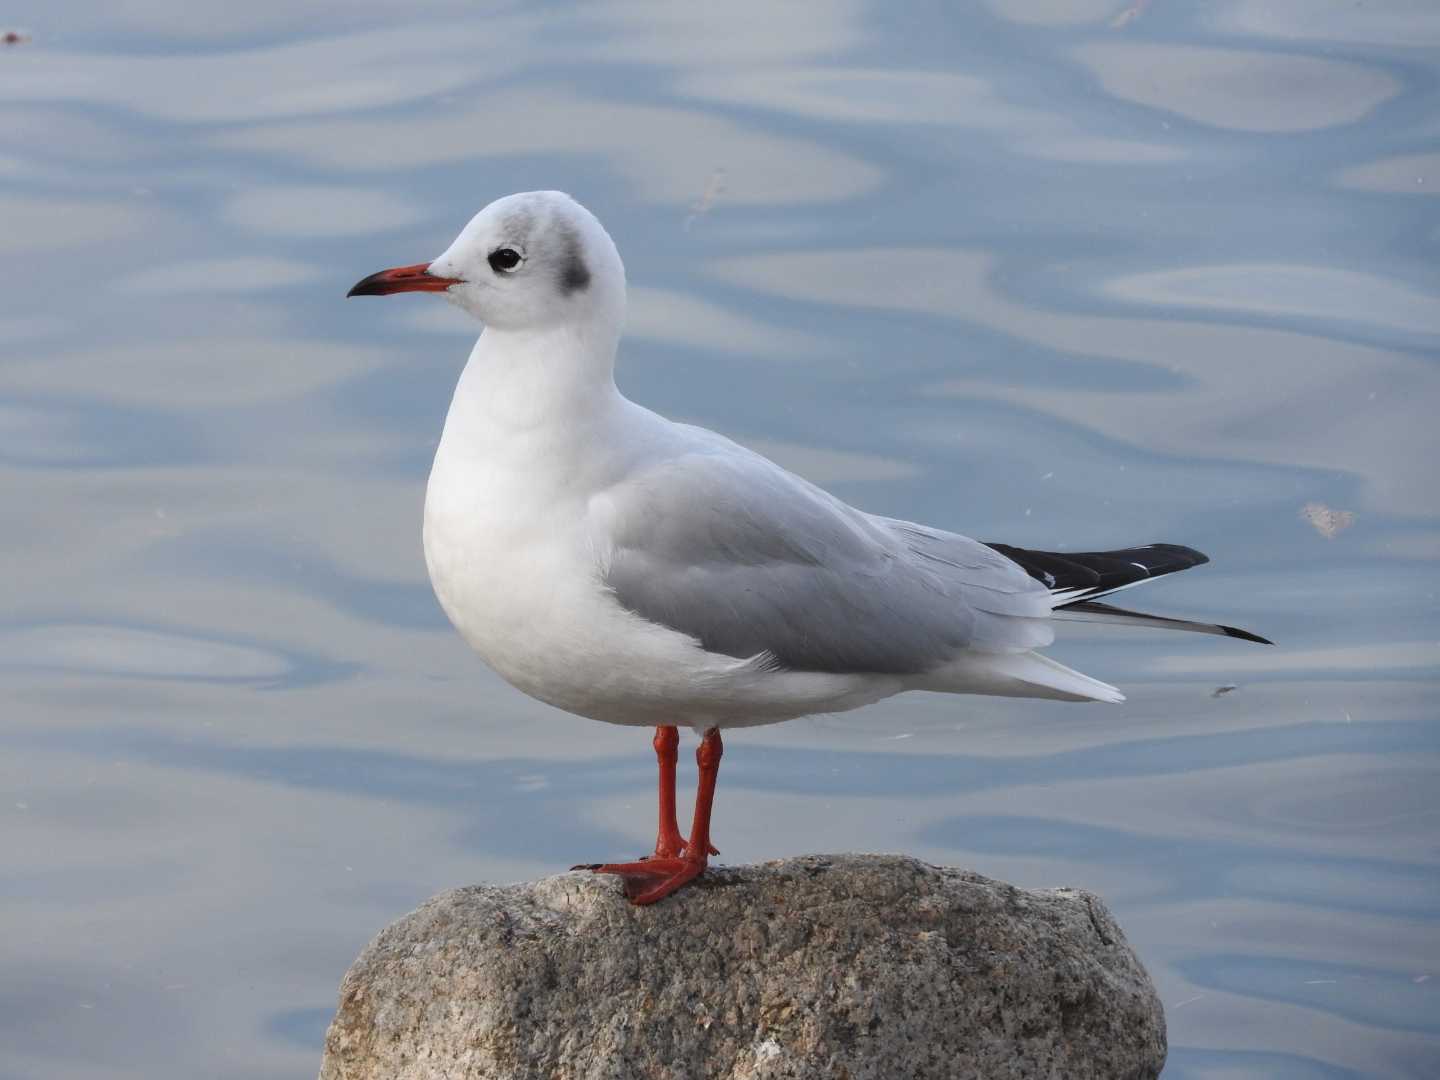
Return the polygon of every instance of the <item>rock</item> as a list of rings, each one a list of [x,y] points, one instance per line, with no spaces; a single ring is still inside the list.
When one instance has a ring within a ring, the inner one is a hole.
[[[706,1080],[1004,1078],[1157,1077],[1167,1055],[1163,1013],[1153,985],[1100,899],[1080,890],[1027,891],[976,874],[896,856],[806,856],[758,865],[712,869],[700,882],[649,908],[629,906],[617,878],[578,872],[518,885],[469,887],[443,893],[387,928],[365,950],[342,981],[338,1013],[328,1031],[320,1080],[540,1080]]]

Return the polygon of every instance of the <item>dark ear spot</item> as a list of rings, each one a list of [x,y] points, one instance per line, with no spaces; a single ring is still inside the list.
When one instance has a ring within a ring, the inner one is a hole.
[[[591,279],[590,272],[583,259],[579,237],[574,233],[567,230],[563,236],[562,258],[560,276],[560,287],[563,294],[567,296],[587,288]]]

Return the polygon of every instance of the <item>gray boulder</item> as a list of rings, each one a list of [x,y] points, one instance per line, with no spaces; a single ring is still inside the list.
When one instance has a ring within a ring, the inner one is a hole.
[[[806,856],[752,866],[711,869],[699,882],[649,908],[631,907],[617,878],[577,872],[517,885],[468,887],[443,893],[381,932],[346,974],[327,1040],[320,1080],[613,1080],[706,1080],[1004,1078],[1145,1078],[1158,1076],[1166,1055],[1164,1016],[1153,985],[1100,899],[1079,889],[1028,891],[972,873],[895,855]]]

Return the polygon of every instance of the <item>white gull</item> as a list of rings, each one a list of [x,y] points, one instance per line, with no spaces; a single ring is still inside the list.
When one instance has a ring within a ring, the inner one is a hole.
[[[461,635],[501,676],[528,695],[574,713],[616,724],[652,726],[660,771],[660,826],[653,857],[591,868],[623,876],[631,900],[653,903],[703,872],[711,848],[708,824],[724,729],[850,709],[908,690],[1120,702],[1120,691],[1042,656],[1058,617],[1187,629],[1263,641],[1242,630],[1124,611],[1096,598],[1207,560],[1190,548],[1158,544],[1109,552],[1051,553],[1026,550],[862,512],[717,433],[668,420],[624,397],[614,383],[614,362],[626,312],[624,264],[608,233],[591,213],[562,192],[530,192],[502,198],[483,209],[434,262],[378,272],[356,284],[349,295],[436,291],[486,324],[457,384],[430,476],[424,512],[424,552],[436,596]],[[677,724],[700,732],[699,787],[690,838],[680,835],[674,813]]]

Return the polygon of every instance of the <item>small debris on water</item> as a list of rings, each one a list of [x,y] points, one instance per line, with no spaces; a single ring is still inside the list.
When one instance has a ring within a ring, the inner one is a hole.
[[[1301,518],[1309,523],[1319,534],[1327,539],[1331,539],[1339,533],[1353,524],[1355,520],[1354,512],[1332,509],[1319,502],[1311,502],[1302,507],[1300,514]]]
[[[1149,5],[1150,0],[1135,0],[1112,19],[1110,26],[1115,29],[1123,28],[1143,14]]]
[[[725,168],[716,168],[710,177],[704,190],[700,196],[692,206],[682,225],[683,230],[688,232],[694,223],[702,217],[709,213],[717,201],[719,196],[725,189],[724,181],[725,173]]]
[[[1216,687],[1211,693],[1211,698],[1219,698],[1239,688],[1236,684],[1225,684]]]
[[[0,44],[11,46],[28,43],[31,39],[30,35],[22,31],[14,30],[0,31]]]

